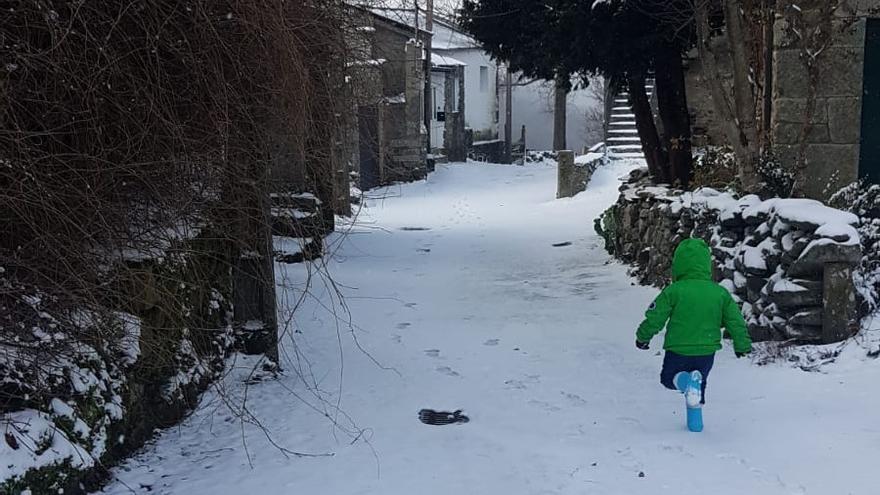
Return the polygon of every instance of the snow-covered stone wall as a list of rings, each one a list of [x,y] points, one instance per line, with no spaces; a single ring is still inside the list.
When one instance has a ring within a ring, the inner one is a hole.
[[[228,262],[222,262],[223,244],[199,238],[198,255],[181,255],[170,249],[162,258],[134,259],[113,278],[122,288],[119,299],[110,302],[120,310],[109,309],[110,304],[96,304],[94,308],[72,309],[50,296],[17,282],[13,274],[0,267],[0,285],[4,292],[0,325],[0,415],[0,494],[85,493],[98,487],[111,466],[150,439],[158,427],[168,427],[181,419],[197,402],[198,393],[222,371],[225,357],[237,340],[231,325],[231,283]]]
[[[826,342],[842,340],[857,330],[852,269],[860,260],[862,254],[858,231],[859,218],[853,214],[828,207],[817,201],[805,199],[761,199],[753,195],[739,198],[708,188],[685,192],[649,185],[642,171],[637,171],[623,187],[619,200],[600,223],[609,245],[617,257],[635,265],[635,272],[642,283],[660,285],[668,283],[673,252],[679,242],[686,237],[702,237],[711,246],[715,263],[715,279],[730,291],[741,305],[754,340],[792,340],[802,342]]]

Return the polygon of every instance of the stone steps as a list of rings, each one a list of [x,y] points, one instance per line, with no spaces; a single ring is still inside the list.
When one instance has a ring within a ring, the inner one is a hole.
[[[615,96],[607,122],[606,140],[609,156],[613,158],[626,158],[635,159],[644,157],[633,112],[629,100],[629,93],[623,92]],[[653,96],[655,79],[649,78],[646,82],[645,88],[649,98]]]

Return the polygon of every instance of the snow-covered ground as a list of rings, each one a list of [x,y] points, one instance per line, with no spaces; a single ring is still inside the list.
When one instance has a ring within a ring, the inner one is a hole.
[[[878,491],[874,470],[880,455],[880,364],[846,351],[841,361],[812,374],[781,364],[760,367],[723,350],[710,377],[705,432],[696,435],[685,430],[682,397],[659,386],[660,342],[655,340],[649,353],[634,349],[634,329],[657,290],[633,285],[623,266],[611,261],[592,228],[592,220],[617,197],[618,180],[633,164],[620,163],[598,170],[587,192],[569,200],[555,200],[556,169],[546,163],[522,167],[475,164],[442,165],[424,182],[375,191],[346,237],[335,237],[332,256],[320,270],[312,269],[312,290],[302,298],[303,264],[279,267],[279,297],[289,305],[302,301],[291,322],[298,331],[285,339],[285,375],[246,387],[248,414],[269,432],[233,417],[223,402],[240,406],[253,358],[238,358],[222,390],[207,393],[201,408],[179,427],[163,432],[154,444],[114,473],[118,479],[102,492],[205,495],[266,494],[490,495],[549,494],[872,494]],[[464,425],[427,426],[416,418],[420,408],[463,409],[472,421]],[[299,457],[284,453],[279,447],[302,453],[333,456]],[[320,273],[332,274],[334,287]]]

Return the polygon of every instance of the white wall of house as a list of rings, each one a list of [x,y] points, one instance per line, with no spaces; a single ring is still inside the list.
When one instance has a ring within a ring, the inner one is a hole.
[[[465,71],[465,126],[476,131],[497,135],[498,127],[496,118],[497,114],[497,68],[495,64],[486,53],[478,49],[443,51],[437,50],[437,53],[447,53],[466,64]]]
[[[526,125],[526,145],[528,149],[539,150],[551,150],[553,145],[554,111],[554,86],[552,82],[538,81],[525,84],[514,77],[514,86],[512,96],[513,140],[518,142],[522,126]],[[567,99],[566,143],[568,148],[578,152],[597,143],[588,138],[589,126],[601,125],[601,122],[594,122],[587,118],[592,109],[602,109],[602,102],[594,95],[592,90],[588,88],[571,91]],[[504,107],[506,87],[502,86],[498,90],[502,92],[500,104],[503,125]]]
[[[436,23],[433,30],[432,49],[434,53],[451,57],[466,64],[465,73],[465,126],[476,131],[496,135],[499,129],[498,118],[497,65],[474,39],[441,23]]]

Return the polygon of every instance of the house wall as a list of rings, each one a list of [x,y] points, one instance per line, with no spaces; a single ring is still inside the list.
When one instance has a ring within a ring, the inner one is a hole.
[[[466,64],[464,77],[465,95],[465,126],[473,130],[475,134],[475,140],[495,139],[498,135],[498,128],[497,73],[497,67],[488,54],[479,49],[467,49],[445,50],[433,49],[436,53],[452,57]],[[481,86],[481,67],[486,67],[486,83],[485,88]]]
[[[798,3],[802,12],[795,14],[786,9],[789,3],[780,0],[774,30],[773,73],[771,132],[775,152],[783,164],[793,168],[803,166],[802,176],[806,178],[804,191],[808,197],[823,199],[858,178],[861,132],[861,119],[865,39],[865,15],[880,4],[877,0],[849,0],[831,18],[832,39],[813,62],[818,69],[815,84],[810,83],[810,73],[806,68],[795,30],[802,31],[795,23],[804,22],[809,32],[822,23],[818,13],[822,0],[810,0]],[[812,85],[815,92],[815,109],[810,120],[812,127],[803,137]]]
[[[395,22],[365,12],[361,24],[373,29],[359,31],[369,42],[369,59],[355,59],[351,71],[357,76],[352,79],[360,84],[353,90],[361,92],[357,100],[359,105],[376,107],[377,127],[374,131],[378,138],[376,143],[355,143],[360,149],[364,146],[374,146],[379,157],[378,174],[380,183],[412,180],[424,177],[426,173],[426,146],[427,132],[422,122],[424,89],[424,51],[421,45],[431,34],[419,32],[420,43],[413,42],[414,31]],[[354,155],[360,167],[359,151],[354,151]],[[350,134],[357,135],[356,129],[352,127]]]

